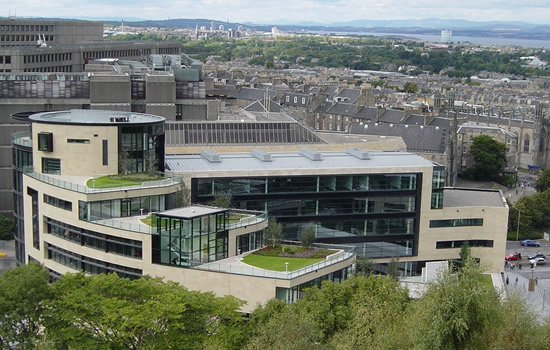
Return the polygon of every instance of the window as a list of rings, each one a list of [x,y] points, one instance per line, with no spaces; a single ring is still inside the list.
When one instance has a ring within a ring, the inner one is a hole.
[[[302,104],[306,105],[304,104],[306,104],[306,100],[305,97],[302,97]]]
[[[467,244],[471,247],[487,247],[492,248],[494,244],[494,240],[458,240],[454,241],[440,241],[436,242],[436,249],[446,249],[459,248],[465,243],[469,243]]]
[[[74,143],[85,144],[89,144],[90,142],[90,140],[88,139],[67,139],[67,143]]]
[[[72,211],[72,202],[63,200],[46,194],[44,194],[43,197],[44,202],[46,203],[65,210]]]
[[[447,227],[453,227],[476,226],[483,226],[483,219],[481,218],[472,218],[470,219],[456,219],[434,220],[430,220],[430,228]]]
[[[294,97],[294,103],[297,103],[297,97]]]
[[[48,133],[42,132],[38,134],[38,148],[40,151],[51,152],[53,151],[53,137],[52,133]]]
[[[525,138],[524,143],[523,152],[529,152],[529,145],[530,141],[528,137],[526,137],[526,140]]]
[[[103,165],[108,165],[108,140],[102,140],[102,149],[103,161]]]
[[[286,96],[286,102],[288,103],[290,99],[290,97],[288,96]]]
[[[54,158],[42,158],[42,173],[47,174],[51,174],[60,175],[61,173],[60,168],[61,170],[60,163],[60,159]]]

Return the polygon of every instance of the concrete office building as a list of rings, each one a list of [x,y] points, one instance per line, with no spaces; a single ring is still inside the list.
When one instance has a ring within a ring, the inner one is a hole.
[[[86,63],[91,59],[100,58],[120,58],[140,61],[152,54],[181,54],[181,45],[173,43],[131,42],[111,42],[103,40],[103,22],[20,19],[9,19],[0,20],[0,72],[22,73],[27,72],[82,72]]]
[[[275,297],[291,302],[299,298],[304,287],[326,280],[341,281],[351,275],[355,257],[354,251],[343,247],[334,249],[334,253],[321,262],[293,272],[269,271],[241,264],[239,255],[264,246],[263,231],[267,225],[266,212],[237,210],[198,205],[175,209],[176,197],[181,189],[181,177],[166,177],[134,186],[99,188],[94,179],[100,175],[141,172],[146,169],[164,171],[164,118],[147,114],[113,111],[72,110],[31,115],[31,133],[18,135],[14,140],[17,211],[17,257],[20,262],[38,261],[49,269],[53,279],[64,273],[82,271],[90,274],[112,272],[128,278],[138,278],[145,275],[173,280],[192,290],[211,291],[219,295],[233,295],[248,302],[241,310],[249,312],[257,305]],[[157,225],[143,223],[147,217]],[[239,213],[237,220],[230,217]]]
[[[167,172],[183,176],[192,193],[192,202],[207,204],[217,193],[231,191],[234,208],[265,211],[283,223],[285,239],[298,239],[305,228],[315,226],[317,242],[355,246],[357,255],[367,257],[380,264],[380,271],[393,258],[398,258],[404,275],[419,275],[426,262],[459,258],[460,245],[466,241],[473,247],[473,254],[492,271],[501,271],[506,242],[508,207],[500,191],[444,188],[444,168],[416,155],[402,152],[367,152],[354,148],[337,152],[327,152],[302,149],[296,152],[272,151],[267,147],[246,152],[218,153],[208,149],[197,155],[166,155]]]

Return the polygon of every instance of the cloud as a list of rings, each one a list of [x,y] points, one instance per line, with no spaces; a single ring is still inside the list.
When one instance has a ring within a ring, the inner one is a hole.
[[[410,1],[406,0],[304,0],[300,1],[282,0],[266,0],[262,1],[252,0],[176,0],[172,1],[160,0],[156,1],[134,0],[95,0],[91,1],[77,0],[50,0],[46,1],[28,0],[19,0],[11,10],[21,17],[35,16],[44,17],[75,17],[79,16],[98,17],[132,17],[154,19],[181,18],[203,18],[247,22],[277,23],[279,21],[313,21],[323,23],[330,23],[361,19],[399,19],[422,18],[462,19],[487,21],[494,20],[519,21],[539,23],[546,23],[550,15],[550,1],[546,0],[449,0],[445,1],[423,0]]]

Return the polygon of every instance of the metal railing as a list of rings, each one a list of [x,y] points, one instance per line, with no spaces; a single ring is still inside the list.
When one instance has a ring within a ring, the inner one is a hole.
[[[27,131],[25,131],[21,132],[13,133],[11,139],[12,143],[16,144],[17,145],[28,147],[32,147],[32,144],[31,133]]]
[[[268,218],[267,213],[259,211],[244,210],[230,209],[229,216],[233,213],[238,214],[244,214],[248,216],[241,218],[238,222],[234,223],[226,223],[226,229],[230,230],[254,224],[257,224],[267,220]]]
[[[150,234],[156,234],[156,227],[149,226],[145,224],[141,224],[137,222],[135,223],[126,222],[115,218],[116,219],[99,219],[88,221],[87,222],[100,225],[122,230],[141,233]],[[139,217],[135,217],[136,220],[139,220]]]
[[[355,253],[351,251],[351,252],[341,250],[336,253],[328,257],[324,260],[320,262],[312,264],[297,270],[285,272],[269,270],[248,266],[243,266],[226,263],[209,263],[196,266],[192,268],[210,271],[236,274],[259,277],[273,278],[278,279],[291,280],[299,277],[322,269],[338,263],[355,257]]]
[[[154,188],[167,187],[180,184],[184,181],[182,176],[176,176],[155,181],[148,181],[144,182],[140,185],[125,186],[108,188],[91,188],[85,185],[75,183],[51,176],[33,171],[32,168],[27,167],[23,169],[25,174],[39,181],[61,188],[81,193],[89,194],[111,192],[115,192],[141,189]]]

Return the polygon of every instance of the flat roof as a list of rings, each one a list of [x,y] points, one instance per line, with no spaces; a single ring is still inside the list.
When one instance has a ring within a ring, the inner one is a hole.
[[[92,110],[73,109],[73,110],[48,112],[38,113],[30,116],[29,119],[35,122],[59,124],[84,124],[107,125],[149,124],[162,122],[166,121],[164,117],[147,114],[119,111]]]
[[[226,208],[220,208],[207,206],[197,205],[193,205],[185,207],[172,209],[156,213],[155,215],[163,217],[169,217],[186,219],[190,219],[202,216],[212,214],[219,213],[229,210]]]
[[[444,191],[443,208],[450,207],[480,207],[484,206],[489,207],[506,207],[505,201],[499,190],[483,189],[450,188],[446,188]]]
[[[259,159],[250,153],[222,153],[216,154],[216,160],[212,161],[201,155],[166,155],[166,161],[167,169],[175,173],[183,173],[207,171],[245,171],[249,172],[266,170],[327,169],[338,169],[345,172],[349,169],[357,168],[368,169],[378,168],[385,169],[401,169],[405,172],[407,168],[416,167],[432,167],[433,163],[415,154],[406,152],[368,152],[369,159],[361,159],[349,153],[340,151],[341,152],[313,152],[320,154],[320,160],[313,160],[299,152],[264,152],[270,155],[270,162]],[[299,175],[309,175],[305,170]]]

